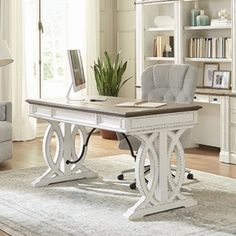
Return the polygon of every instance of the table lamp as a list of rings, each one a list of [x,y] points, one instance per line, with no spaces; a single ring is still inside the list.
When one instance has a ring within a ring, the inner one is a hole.
[[[8,47],[7,42],[4,40],[0,40],[0,67],[7,65],[13,62],[14,61],[11,56],[10,51]]]

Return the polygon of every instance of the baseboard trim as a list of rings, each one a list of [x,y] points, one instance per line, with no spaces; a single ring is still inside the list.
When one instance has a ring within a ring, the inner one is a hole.
[[[231,153],[230,164],[236,164],[236,154],[235,153]]]
[[[219,155],[220,159],[220,163],[221,162],[229,164],[236,164],[236,154],[224,151],[221,151]]]
[[[219,158],[220,162],[226,163],[230,163],[230,153],[225,151],[220,151]]]

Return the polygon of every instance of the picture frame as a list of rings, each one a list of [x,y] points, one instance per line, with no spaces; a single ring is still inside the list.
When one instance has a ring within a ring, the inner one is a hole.
[[[223,71],[214,71],[213,78],[213,88],[226,89],[230,89],[231,73],[231,71],[225,70]]]
[[[212,87],[213,85],[214,71],[219,71],[219,63],[204,63],[204,67],[203,80],[203,87]]]

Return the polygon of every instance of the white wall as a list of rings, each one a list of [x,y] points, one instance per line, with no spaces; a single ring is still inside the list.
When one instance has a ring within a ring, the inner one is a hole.
[[[100,0],[100,48],[101,56],[103,56],[105,51],[106,51],[111,55],[113,56],[115,52],[116,48],[115,31],[116,33],[116,24],[114,15],[114,11],[116,2],[115,0]]]
[[[124,78],[132,77],[132,79],[127,82],[122,89],[119,96],[130,98],[135,98],[135,24],[135,6],[133,0],[116,0],[116,12],[115,12],[117,24],[116,39],[117,50],[122,50],[122,57],[128,61],[128,65]]]
[[[135,8],[133,0],[100,0],[100,6],[101,18],[100,22],[101,32],[101,40],[100,46],[101,52],[101,56],[103,55],[104,51],[108,51],[109,54],[115,56],[117,52],[121,49],[122,51],[122,58],[128,62],[127,70],[124,76],[124,79],[131,77],[133,78],[128,81],[120,91],[120,96],[130,98],[134,98],[135,96],[135,39]]]

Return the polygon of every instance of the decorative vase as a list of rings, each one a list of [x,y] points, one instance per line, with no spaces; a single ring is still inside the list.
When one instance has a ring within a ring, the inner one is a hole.
[[[173,57],[172,50],[171,46],[168,44],[166,44],[165,49],[163,53],[163,57]]]
[[[100,133],[103,139],[116,140],[117,140],[116,132],[107,130],[100,130]]]
[[[196,17],[196,20],[197,26],[205,26],[210,25],[210,21],[209,16],[205,15],[205,14],[204,10],[201,10],[200,13],[200,15]]]
[[[201,15],[200,14],[200,11],[198,2],[197,0],[194,4],[194,9],[191,10],[191,21],[190,25],[193,26],[197,26],[196,20],[197,16]]]
[[[218,16],[222,19],[228,19],[229,18],[229,14],[226,9],[222,9],[218,12]]]

